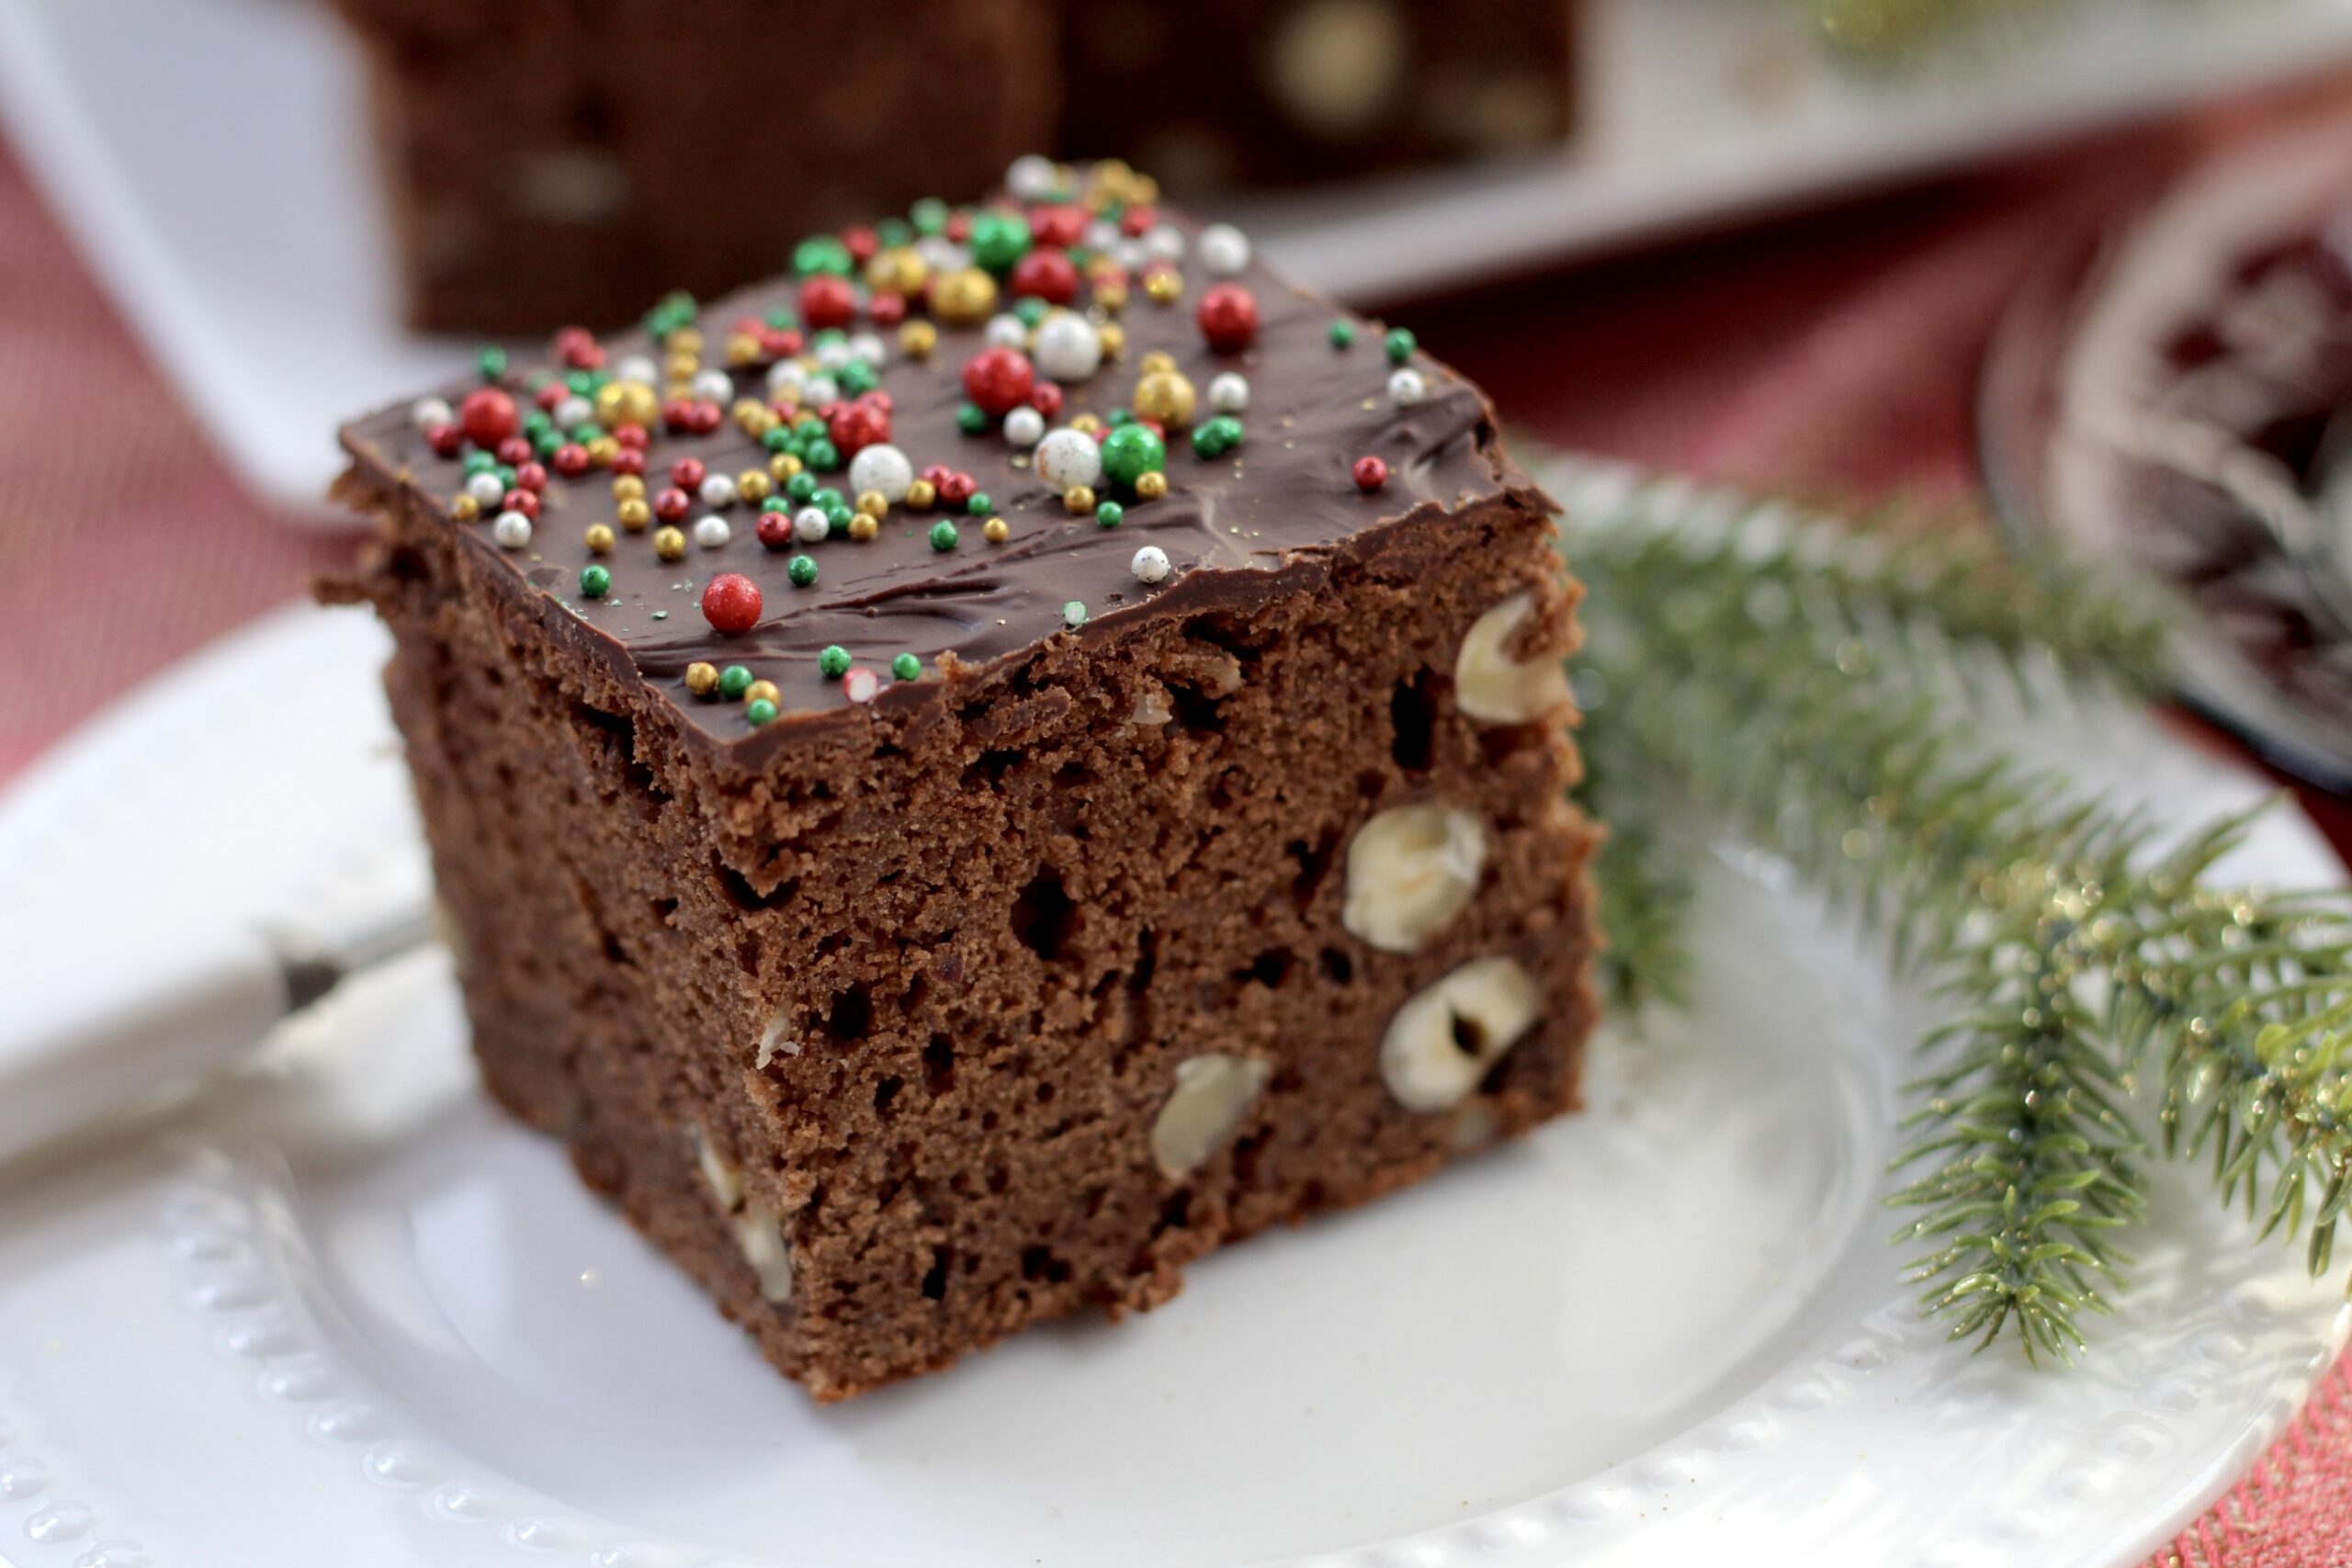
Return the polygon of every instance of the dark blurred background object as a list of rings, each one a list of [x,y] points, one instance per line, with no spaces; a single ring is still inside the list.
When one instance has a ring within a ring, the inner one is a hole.
[[[1059,62],[1042,43],[1060,27],[1058,0],[863,0],[857,5],[792,6],[768,0],[335,0],[365,44],[379,153],[392,203],[412,323],[423,329],[514,334],[573,323],[625,322],[673,288],[710,294],[776,270],[799,237],[899,209],[925,193],[989,189],[1012,158],[1052,141],[1061,79]]]
[[[1235,189],[1344,178],[1446,160],[1525,153],[1562,143],[1574,124],[1577,0],[1459,0],[1443,6],[1391,0],[1206,0],[1180,8],[1142,0],[1101,0],[1067,8],[1063,63],[1069,88],[1056,145],[1065,157],[1120,156],[1150,171],[1172,194],[1193,198]]]

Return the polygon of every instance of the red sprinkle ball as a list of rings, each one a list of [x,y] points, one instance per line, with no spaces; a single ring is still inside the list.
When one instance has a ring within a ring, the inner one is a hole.
[[[724,635],[742,635],[757,625],[763,609],[763,595],[757,584],[742,574],[720,573],[707,584],[701,599],[702,612],[714,629]]]
[[[1050,204],[1031,209],[1029,219],[1034,242],[1036,245],[1066,249],[1079,243],[1082,237],[1087,216],[1086,209],[1074,204]]]
[[[465,395],[458,411],[458,424],[467,439],[484,450],[492,449],[517,433],[520,420],[513,397],[500,388],[481,387]]]
[[[802,321],[808,329],[847,328],[854,319],[855,305],[854,292],[848,279],[831,274],[819,274],[803,280],[798,290],[798,310]]]
[[[1033,388],[1028,400],[1030,406],[1049,420],[1058,416],[1064,405],[1065,395],[1061,387],[1050,381],[1040,381]]]
[[[891,433],[890,402],[886,393],[869,392],[851,400],[832,405],[825,414],[829,436],[842,457],[851,457],[866,447],[890,440]]]
[[[789,548],[794,540],[792,518],[786,511],[763,511],[754,527],[760,544],[772,550]]]
[[[965,365],[962,374],[963,386],[972,401],[989,415],[1001,418],[1028,399],[1035,383],[1035,368],[1027,356],[1017,349],[1001,346],[982,351]]]
[[[1076,299],[1080,282],[1077,266],[1063,251],[1053,249],[1032,249],[1014,265],[1008,282],[1013,298],[1036,297],[1052,305],[1067,306]]]
[[[435,455],[444,458],[454,458],[459,455],[465,441],[464,432],[458,424],[452,423],[433,425],[425,431],[425,439]]]
[[[672,465],[671,477],[673,485],[689,491],[698,489],[704,482],[707,476],[706,465],[699,458],[685,457],[678,459]]]
[[[1388,477],[1388,467],[1379,456],[1367,455],[1359,458],[1353,465],[1352,477],[1358,490],[1366,493],[1377,492],[1384,488]]]
[[[1202,333],[1213,350],[1227,354],[1241,352],[1252,343],[1259,328],[1259,310],[1251,291],[1242,285],[1227,282],[1212,286],[1201,297],[1195,315]]]

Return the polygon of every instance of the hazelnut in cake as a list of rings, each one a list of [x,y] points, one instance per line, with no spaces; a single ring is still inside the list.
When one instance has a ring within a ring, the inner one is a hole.
[[[1127,170],[1020,161],[1003,197],[801,243],[794,276],[707,307],[673,296],[625,337],[562,332],[543,365],[484,355],[481,378],[354,423],[341,496],[375,519],[373,549],[333,596],[372,603],[397,642],[387,677],[448,910],[482,1076],[505,1107],[568,1144],[576,1166],[820,1401],[857,1395],[1083,1306],[1121,1313],[1167,1301],[1192,1259],[1264,1227],[1382,1195],[1573,1107],[1593,1004],[1585,863],[1596,835],[1564,796],[1577,772],[1563,673],[1577,591],[1555,552],[1546,499],[1505,457],[1481,394],[1415,345],[1282,280],[1237,231],[1155,210]]]

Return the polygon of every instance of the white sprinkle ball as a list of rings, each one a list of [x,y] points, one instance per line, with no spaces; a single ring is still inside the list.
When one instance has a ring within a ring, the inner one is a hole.
[[[1082,626],[1088,620],[1088,609],[1082,602],[1073,600],[1065,604],[1062,614],[1065,626],[1073,628]]]
[[[1135,577],[1146,584],[1155,584],[1166,580],[1170,570],[1170,558],[1159,547],[1147,545],[1138,549],[1132,558],[1131,569]]]
[[[452,407],[445,399],[428,396],[418,400],[411,408],[412,422],[420,429],[427,429],[454,423],[455,415]]]
[[[699,498],[705,505],[717,509],[723,509],[733,505],[738,498],[736,480],[724,473],[713,473],[707,476],[699,490]]]
[[[714,514],[706,514],[694,525],[694,538],[698,545],[706,548],[715,549],[725,546],[731,536],[731,529],[726,520]]]
[[[851,336],[847,341],[847,347],[853,358],[878,367],[887,358],[887,347],[881,336],[872,332],[861,332]]]
[[[845,339],[829,339],[818,345],[815,352],[817,362],[825,370],[838,372],[851,363],[854,355]]]
[[[1094,374],[1101,365],[1102,355],[1100,332],[1086,317],[1064,309],[1050,311],[1039,323],[1031,353],[1037,372],[1053,381],[1067,384],[1081,381]]]
[[[495,473],[485,471],[469,476],[465,484],[465,492],[484,507],[494,505],[502,500],[505,492],[503,486]]]
[[[824,510],[813,505],[801,507],[793,516],[793,533],[796,542],[806,544],[820,543],[829,536],[831,526],[830,517]]]
[[[1153,226],[1143,237],[1144,249],[1149,257],[1172,263],[1181,261],[1186,251],[1186,238],[1182,231],[1171,224],[1163,223]]]
[[[731,398],[733,390],[732,381],[726,372],[713,367],[697,372],[690,380],[689,389],[694,398],[706,402],[726,402]]]
[[[808,378],[808,370],[797,359],[783,359],[771,366],[765,382],[771,393],[788,391],[797,394],[805,388]]]
[[[927,235],[918,239],[915,248],[931,272],[943,273],[959,270],[969,265],[969,252],[966,247],[941,235]]]
[[[1419,370],[1407,366],[1395,370],[1388,378],[1387,389],[1391,401],[1401,407],[1414,406],[1425,400],[1428,390],[1426,379]]]
[[[1052,160],[1041,154],[1030,153],[1016,157],[1008,167],[1004,181],[1007,191],[1022,201],[1039,201],[1052,194],[1059,184],[1060,175]]]
[[[659,372],[654,361],[649,356],[642,355],[628,355],[618,359],[612,367],[615,380],[650,386],[656,384]]]
[[[1098,218],[1088,222],[1083,232],[1083,241],[1087,247],[1097,252],[1108,251],[1115,245],[1121,237],[1121,231],[1117,224],[1112,220]]]
[[[1022,349],[1027,342],[1028,329],[1016,315],[1007,312],[993,315],[986,324],[984,337],[988,346]]]
[[[594,414],[594,405],[585,398],[575,394],[562,399],[551,412],[551,419],[559,429],[567,432],[592,420]]]
[[[1201,231],[1197,243],[1200,258],[1204,268],[1212,276],[1227,277],[1240,274],[1249,265],[1251,255],[1250,243],[1240,229],[1227,223],[1214,223]]]
[[[843,674],[842,686],[844,696],[853,704],[865,704],[873,700],[879,688],[879,676],[874,670],[864,666],[854,666]]]
[[[1236,372],[1220,372],[1211,379],[1206,389],[1210,405],[1219,412],[1238,414],[1248,409],[1250,399],[1250,386],[1246,378]]]
[[[838,381],[830,374],[819,373],[808,377],[802,389],[802,400],[804,403],[819,408],[840,400],[841,395]]]
[[[1112,247],[1112,256],[1118,265],[1129,273],[1141,273],[1152,258],[1143,241],[1138,238],[1122,237]]]
[[[870,491],[880,493],[892,505],[903,501],[915,477],[910,459],[897,446],[882,443],[865,446],[851,458],[847,472],[850,491],[858,495]]]
[[[1038,444],[1046,433],[1044,415],[1033,406],[1017,407],[1005,416],[1002,427],[1004,437],[1013,446],[1023,448],[1032,447]]]
[[[493,525],[493,536],[500,546],[510,550],[519,550],[528,546],[533,536],[533,526],[530,519],[520,512],[507,511],[498,514]]]
[[[1046,434],[1038,445],[1034,458],[1034,471],[1056,491],[1065,491],[1079,485],[1092,486],[1101,476],[1102,465],[1099,445],[1092,437],[1079,430],[1064,427]]]

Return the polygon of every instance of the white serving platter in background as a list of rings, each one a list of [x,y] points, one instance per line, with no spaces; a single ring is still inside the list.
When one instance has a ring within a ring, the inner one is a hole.
[[[833,1409],[816,1409],[576,1179],[560,1147],[499,1116],[475,1083],[456,990],[437,953],[362,980],[165,1127],[0,1173],[0,1560],[20,1568],[171,1568],[332,1562],[335,1568],[2132,1568],[2216,1497],[2285,1427],[2345,1338],[2340,1291],[2303,1276],[2300,1247],[2256,1247],[2194,1172],[2165,1165],[2124,1316],[2094,1322],[2083,1366],[2031,1371],[2009,1349],[1973,1359],[1917,1316],[1879,1199],[1921,1010],[1771,859],[1729,848],[1704,878],[1693,1015],[1598,1043],[1587,1111],[1396,1197],[1204,1259],[1175,1303],[1114,1327],[1091,1318],[1048,1325],[951,1370]],[[13,983],[102,984],[209,921],[260,919],[417,833],[377,675],[387,640],[362,614],[296,607],[267,618],[153,682],[0,795],[0,943]],[[2101,709],[2003,730],[2005,743],[2177,826],[2245,807],[2263,786],[2132,712]],[[2308,821],[2284,808],[2258,818],[2227,873],[2283,886],[2334,882],[2341,872]],[[1571,509],[1616,481],[1548,473]]]
[[[401,328],[386,217],[367,139],[356,52],[326,6],[309,0],[0,0],[0,115],[13,143],[131,323],[257,493],[312,521],[333,521],[320,498],[339,463],[331,434],[338,422],[460,368],[469,345],[416,337]],[[1403,176],[1239,207],[1271,254],[1306,280],[1364,305],[1704,226],[1967,161],[2091,125],[2352,59],[2352,0],[2081,1],[1996,65],[1962,62],[1921,77],[1891,78],[1843,70],[1823,51],[1802,0],[1588,0],[1583,133],[1565,153],[1507,165]]]

